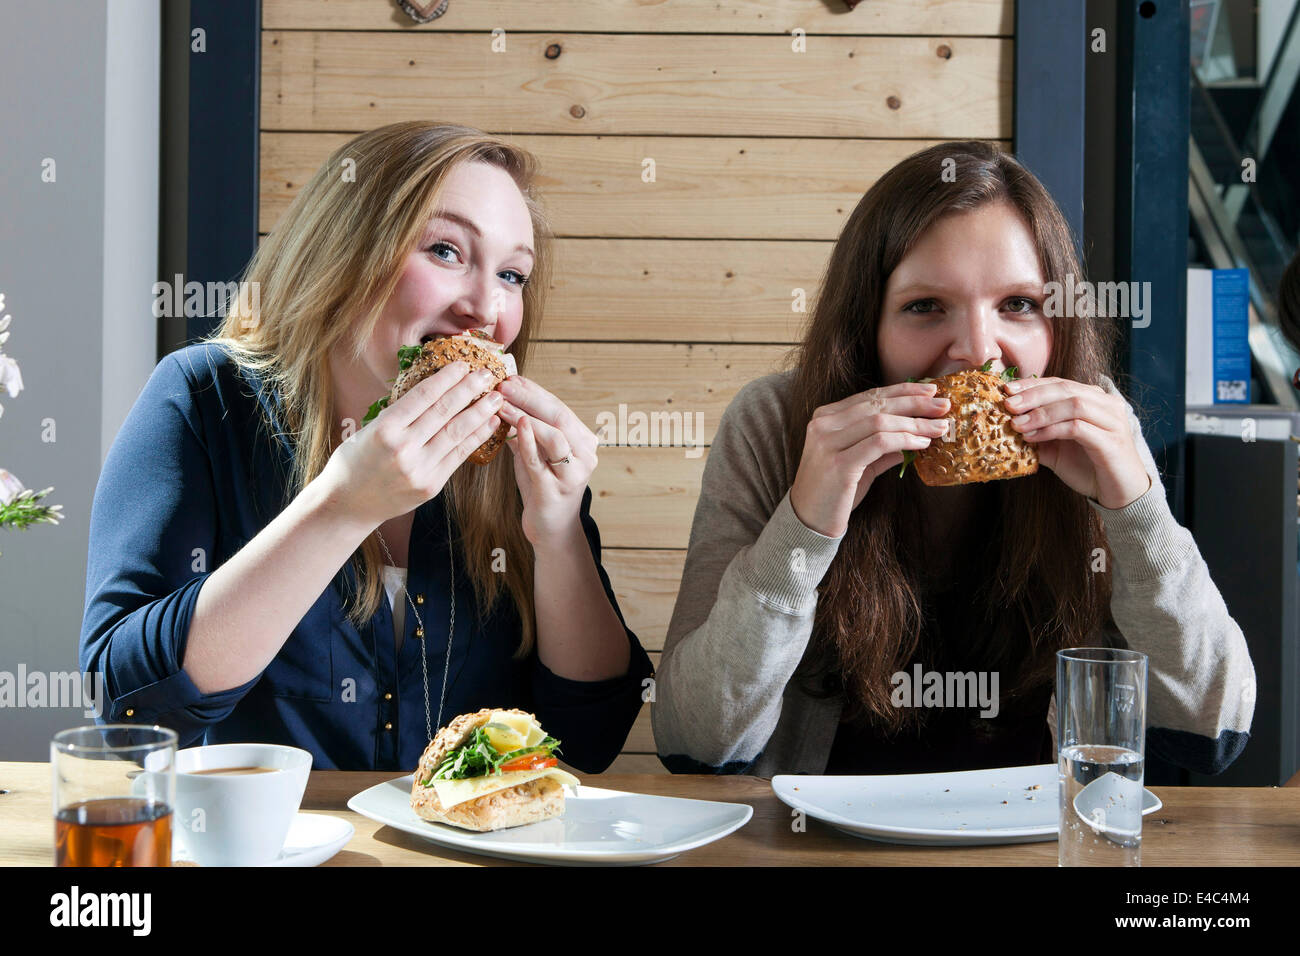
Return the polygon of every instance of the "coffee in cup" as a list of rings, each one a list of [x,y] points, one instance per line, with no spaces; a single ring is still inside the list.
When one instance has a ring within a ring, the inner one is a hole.
[[[187,771],[188,773],[196,775],[233,775],[277,772],[278,768],[268,767],[249,766],[247,767],[217,768]]]
[[[254,866],[270,864],[280,855],[291,824],[301,803],[312,761],[311,754],[298,748],[272,744],[220,744],[183,749],[176,753],[176,775],[175,834],[179,845],[200,866]]]

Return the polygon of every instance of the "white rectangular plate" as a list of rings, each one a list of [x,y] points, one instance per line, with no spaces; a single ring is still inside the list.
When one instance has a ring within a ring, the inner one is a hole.
[[[775,794],[783,803],[854,836],[890,843],[918,845],[969,845],[1051,841],[1058,836],[1058,767],[1053,764],[941,773],[864,776],[777,775],[771,782]],[[1161,807],[1159,799],[1148,790],[1144,792],[1144,815]]]
[[[423,820],[410,807],[413,774],[368,788],[350,799],[347,807],[369,818],[449,848],[519,861],[573,865],[630,865],[659,862],[725,837],[747,823],[753,812],[748,805],[620,792],[582,785],[566,795],[564,816],[514,828],[481,833]]]

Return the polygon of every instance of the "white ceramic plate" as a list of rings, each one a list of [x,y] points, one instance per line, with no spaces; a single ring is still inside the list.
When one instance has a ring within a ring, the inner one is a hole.
[[[582,785],[566,794],[564,816],[528,825],[481,833],[423,820],[409,807],[413,774],[368,788],[350,799],[347,807],[369,818],[449,848],[518,861],[575,865],[630,865],[659,862],[725,837],[745,824],[753,814],[748,805],[627,793]]]
[[[866,776],[828,776],[778,775],[771,780],[774,792],[783,803],[854,836],[890,843],[916,845],[969,845],[1053,841],[1058,835],[1058,768],[1053,763],[1032,766],[943,773]],[[1162,802],[1148,790],[1144,790],[1143,815],[1159,809]]]
[[[298,812],[290,825],[283,850],[277,859],[264,865],[274,867],[314,867],[332,858],[354,836],[355,828],[351,823],[339,817]],[[173,862],[192,862],[192,858],[183,848],[174,843]]]

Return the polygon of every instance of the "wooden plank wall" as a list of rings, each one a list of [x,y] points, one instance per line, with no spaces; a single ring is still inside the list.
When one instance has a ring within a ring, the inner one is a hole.
[[[702,412],[706,445],[726,405],[743,384],[776,368],[801,334],[806,313],[793,310],[797,288],[812,302],[832,243],[860,195],[894,162],[940,139],[980,138],[1008,145],[1012,130],[1013,0],[866,0],[850,13],[839,0],[452,0],[444,17],[418,27],[389,0],[263,0],[260,229],[269,232],[296,191],[333,149],[355,133],[394,121],[425,117],[476,126],[524,145],[541,159],[545,201],[558,237],[555,275],[534,374],[596,429],[598,412]],[[630,625],[657,662],[675,598],[707,450],[678,447],[605,447],[592,483],[607,567]],[[647,706],[613,769],[659,773]],[[654,161],[654,182],[642,178],[648,158]]]

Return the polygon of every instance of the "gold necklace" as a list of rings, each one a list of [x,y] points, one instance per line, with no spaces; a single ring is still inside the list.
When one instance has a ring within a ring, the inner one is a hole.
[[[454,553],[452,548],[450,519],[446,501],[444,501],[444,515],[446,522],[451,585],[450,589],[450,616],[443,679],[438,716],[438,724],[441,729],[452,646],[454,636],[455,604],[455,578]],[[417,621],[418,634],[423,635],[420,639],[427,738],[431,742],[433,738],[430,709],[430,699],[428,683],[426,646],[427,638],[424,631],[423,622],[404,582],[402,589]],[[376,528],[375,533],[391,565],[393,558],[380,531]],[[409,573],[409,554],[408,556],[408,577]]]

